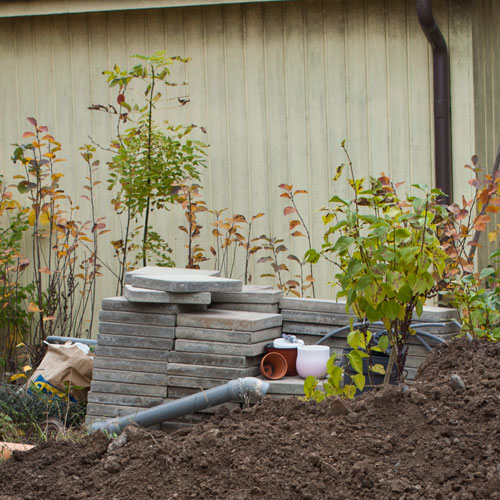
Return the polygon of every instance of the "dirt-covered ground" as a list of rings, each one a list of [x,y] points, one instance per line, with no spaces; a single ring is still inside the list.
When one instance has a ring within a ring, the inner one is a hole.
[[[500,498],[500,345],[461,340],[435,350],[419,372],[416,383],[410,388],[393,387],[376,391],[347,403],[348,413],[338,401],[332,400],[319,404],[291,399],[277,401],[268,399],[253,408],[220,416],[188,431],[166,434],[128,427],[126,431],[127,442],[113,452],[108,450],[109,441],[99,432],[79,444],[55,442],[42,445],[27,453],[17,455],[0,467],[0,500],[85,499],[270,499],[475,499]]]

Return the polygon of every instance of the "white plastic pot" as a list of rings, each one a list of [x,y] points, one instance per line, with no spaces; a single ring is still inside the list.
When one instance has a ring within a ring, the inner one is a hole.
[[[297,352],[296,369],[299,376],[305,378],[309,376],[313,376],[317,378],[322,378],[326,375],[327,369],[327,363],[330,357],[330,349],[328,346],[320,345],[299,345],[297,348]]]

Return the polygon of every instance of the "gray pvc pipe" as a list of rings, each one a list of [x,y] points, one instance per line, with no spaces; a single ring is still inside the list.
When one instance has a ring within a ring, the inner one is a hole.
[[[223,385],[173,401],[159,405],[149,409],[125,416],[95,423],[89,427],[89,434],[99,430],[113,434],[119,434],[128,424],[133,423],[145,427],[163,422],[170,419],[189,414],[223,403],[231,401],[246,401],[252,397],[262,397],[266,394],[269,387],[269,383],[253,377],[246,377],[233,380]]]

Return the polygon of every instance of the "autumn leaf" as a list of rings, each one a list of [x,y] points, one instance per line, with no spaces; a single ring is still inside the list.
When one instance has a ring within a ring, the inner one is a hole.
[[[29,131],[25,132],[24,133],[22,136],[23,139],[30,138],[30,137],[34,137],[36,135],[32,132],[27,132]]]
[[[285,216],[289,215],[289,214],[297,212],[295,208],[291,206],[287,206],[286,208],[285,206],[284,212],[283,212]]]
[[[279,185],[279,188],[286,191],[291,191],[293,189],[293,185],[290,185],[283,183]]]
[[[344,166],[344,164],[340,164],[336,169],[336,172],[334,178],[333,176],[333,181],[337,181],[340,177],[342,174]]]
[[[293,220],[291,221],[290,221],[289,225],[289,229],[291,230],[295,228],[297,226],[301,224],[299,220]]]
[[[490,243],[492,243],[496,241],[497,237],[497,233],[493,231],[488,233],[488,239]]]
[[[300,236],[305,236],[302,232],[298,231],[296,231],[292,233],[291,236],[297,237]]]
[[[299,189],[294,191],[294,195],[301,194],[308,194],[308,191],[301,189]]]
[[[34,302],[30,302],[27,309],[29,313],[31,313],[42,312],[42,311]]]
[[[36,212],[33,208],[29,211],[28,216],[28,222],[30,226],[34,226],[36,219]]]

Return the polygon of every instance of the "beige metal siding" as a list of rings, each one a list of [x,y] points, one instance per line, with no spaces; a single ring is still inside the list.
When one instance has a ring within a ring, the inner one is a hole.
[[[497,21],[500,15],[500,5],[495,0],[480,0],[474,10],[473,34],[474,77],[476,136],[476,151],[479,157],[479,164],[486,172],[491,172],[497,151],[500,146],[500,116],[496,109],[500,100],[500,58],[498,50],[500,46],[500,34],[498,30]],[[481,253],[481,266],[487,265],[487,258],[499,245],[498,241],[490,244],[485,235],[480,242],[483,247]],[[496,216],[490,226],[490,230],[494,229],[494,225],[500,223],[500,218]]]
[[[344,160],[339,144],[345,137],[358,175],[389,173],[397,180],[433,184],[432,77],[432,54],[418,24],[413,1],[328,0],[291,1],[17,18],[0,20],[0,60],[4,69],[0,85],[2,171],[13,173],[9,164],[10,146],[26,128],[25,116],[35,116],[50,128],[63,144],[66,159],[66,184],[75,200],[85,174],[76,149],[89,135],[102,144],[108,143],[111,126],[106,115],[87,111],[88,104],[109,102],[111,98],[100,72],[116,63],[126,66],[129,55],[167,48],[170,54],[193,57],[188,66],[175,72],[178,80],[189,79],[190,105],[168,111],[171,119],[178,123],[196,123],[207,127],[210,147],[209,167],[204,175],[205,197],[209,206],[248,216],[261,211],[267,215],[256,223],[255,234],[265,233],[286,237],[288,222],[282,215],[284,200],[279,198],[278,184],[285,182],[310,191],[311,197],[297,200],[313,230],[316,245],[320,246],[323,228],[319,214],[313,211],[326,203],[335,190],[330,180],[335,167]],[[468,2],[434,1],[437,19],[450,46],[452,87],[453,149],[456,194],[467,188],[461,167],[474,152],[474,132],[471,24]],[[157,221],[175,249],[177,264],[184,265],[182,233],[175,228],[181,223],[181,214],[157,214]],[[323,264],[316,272],[321,281],[317,287],[320,296],[332,294],[326,282],[332,278],[331,270]],[[110,214],[107,193],[98,198],[98,212]],[[300,257],[305,249],[296,239],[291,248]],[[114,288],[105,282],[102,293],[108,296]],[[107,220],[112,229],[118,230],[117,218]],[[106,179],[104,152],[100,179]],[[260,265],[254,275],[265,272]]]

